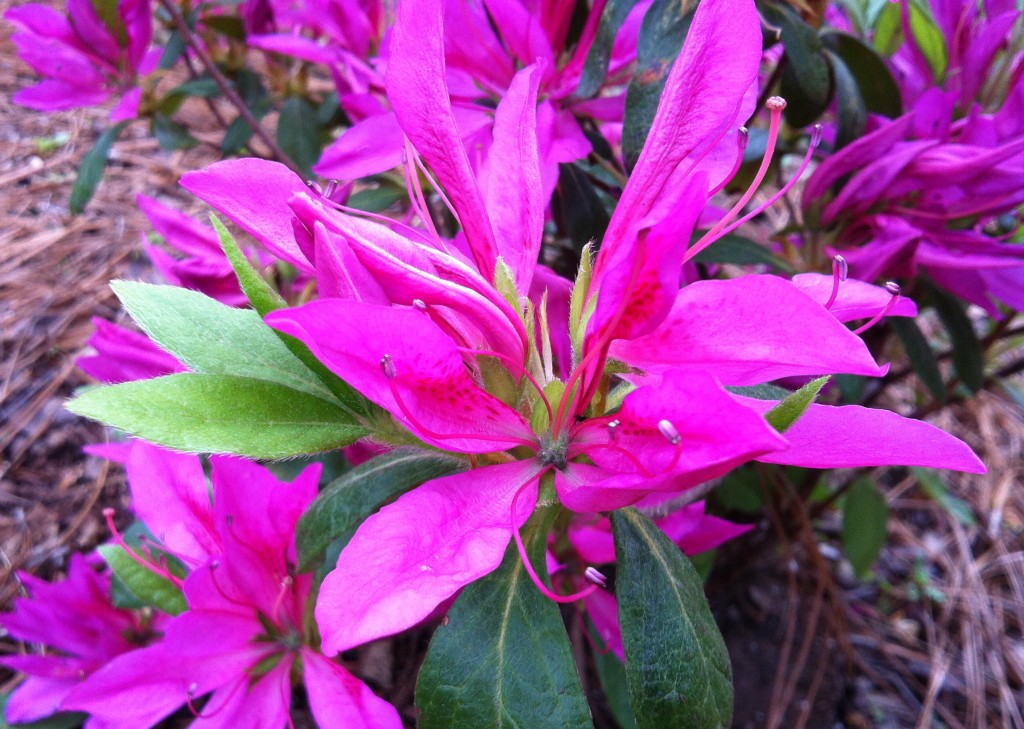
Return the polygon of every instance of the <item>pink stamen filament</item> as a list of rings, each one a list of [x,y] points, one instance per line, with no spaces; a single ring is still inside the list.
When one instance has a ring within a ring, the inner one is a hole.
[[[538,589],[545,597],[557,603],[564,604],[575,602],[586,597],[600,588],[597,584],[593,584],[581,591],[567,595],[560,595],[555,593],[546,586],[533,568],[528,556],[518,527],[516,523],[517,506],[519,498],[523,491],[533,482],[533,477],[520,487],[513,498],[510,518],[513,537],[525,569],[527,573]],[[543,476],[547,469],[539,475]]]
[[[215,560],[209,564],[210,577],[211,582],[222,598],[226,601],[234,605],[250,610],[253,606],[229,596],[225,590],[220,585],[217,578],[217,569],[220,565],[219,561]]]
[[[272,610],[272,615],[274,619],[278,621],[278,624],[282,625],[288,622],[288,621],[280,617],[279,613],[283,605],[285,597],[294,584],[294,580],[289,576],[286,575],[282,580],[279,592],[275,600]]]
[[[546,396],[543,389],[537,381],[525,367],[510,356],[492,350],[482,349],[476,349],[469,347],[459,347],[460,351],[473,355],[477,355],[492,356],[513,367],[530,382],[539,395],[547,411],[550,421],[554,420],[553,411],[549,401]]]
[[[208,713],[202,713],[197,710],[193,702],[193,698],[198,687],[196,683],[191,684],[186,691],[186,702],[188,710],[197,718],[202,719],[208,719],[216,716],[221,713],[224,709],[231,705],[231,700],[235,694],[246,682],[238,681],[222,704],[221,707]]]
[[[398,389],[392,379],[397,375],[391,374],[385,369],[385,377],[393,397],[403,415],[414,429],[432,439],[440,441],[462,439],[500,443],[507,447],[510,442],[527,447],[536,453],[539,449],[539,445],[535,442],[513,436],[504,437],[481,434],[458,433],[440,434],[426,427],[414,416],[406,405]]]
[[[810,162],[821,140],[821,125],[815,125],[808,149],[798,169],[786,184],[759,206],[730,224],[729,220],[743,208],[759,187],[773,155],[775,146],[775,138],[770,135],[768,148],[757,177],[737,204],[684,255],[684,262],[688,261],[717,240],[735,230],[770,207],[781,198],[799,181]],[[781,115],[781,111],[772,110],[773,128],[777,127],[774,116]]]
[[[106,508],[102,512],[115,543],[123,549],[129,557],[141,566],[151,572],[171,582],[180,589],[183,586],[184,582],[165,568],[161,569],[159,565],[144,559],[131,547],[127,544],[113,522],[114,509],[110,508]]]
[[[636,468],[647,478],[654,478],[654,474],[630,452],[624,448],[610,443],[602,444],[592,444],[583,449],[582,453],[586,454],[590,451],[597,449],[602,450],[611,450],[621,455],[631,461]]]
[[[892,295],[890,299],[887,303],[878,313],[862,326],[853,330],[853,334],[859,335],[866,331],[876,324],[888,314],[896,304],[901,297],[900,294],[901,291],[899,286],[892,282],[886,283],[886,288]]]
[[[749,141],[749,130],[745,127],[740,127],[738,132],[736,162],[731,170],[713,190],[709,191],[708,196],[712,197],[723,190],[738,172],[744,162],[743,158]]]
[[[836,255],[833,261],[833,284],[831,294],[825,305],[826,309],[830,310],[836,300],[841,282],[846,280],[848,275],[848,267],[844,258],[840,255]]]
[[[422,223],[440,246],[440,237],[435,227],[420,184],[418,173],[414,160],[416,154],[407,138],[404,141],[405,147],[403,158],[403,170],[410,201]]]

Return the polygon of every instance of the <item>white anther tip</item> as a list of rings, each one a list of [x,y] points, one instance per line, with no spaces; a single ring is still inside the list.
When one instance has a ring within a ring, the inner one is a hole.
[[[587,580],[593,584],[597,585],[600,587],[605,587],[607,583],[607,578],[598,570],[592,566],[588,566],[585,570],[584,575]]]
[[[786,100],[778,96],[772,96],[767,99],[765,103],[766,108],[772,111],[782,111],[786,108],[787,104]]]
[[[885,288],[891,295],[895,297],[901,295],[901,286],[894,282],[890,281],[885,284]]]

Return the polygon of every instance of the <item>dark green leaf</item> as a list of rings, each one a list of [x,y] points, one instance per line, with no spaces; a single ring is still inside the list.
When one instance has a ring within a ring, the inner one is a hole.
[[[78,215],[93,196],[103,175],[104,171],[112,146],[128,122],[122,121],[104,132],[97,140],[93,148],[84,156],[74,185],[70,196],[69,209],[72,215]]]
[[[938,288],[930,287],[931,298],[937,312],[950,335],[954,365],[957,373],[964,385],[973,393],[979,392],[984,386],[985,377],[984,348],[977,335],[971,320],[966,311],[963,303],[955,297]]]
[[[174,583],[141,565],[120,546],[107,544],[99,546],[98,550],[112,571],[132,594],[145,603],[171,615],[177,615],[187,610],[188,605],[183,593]]]
[[[348,472],[327,486],[303,515],[297,525],[296,536],[299,572],[308,572],[322,562],[328,547],[335,541],[346,543],[364,519],[391,498],[430,480],[454,473],[467,467],[466,461],[437,454],[414,450],[398,450],[378,457]]]
[[[916,477],[921,490],[930,498],[939,504],[951,515],[966,527],[971,528],[977,526],[977,520],[971,507],[967,502],[950,493],[941,479],[938,473],[930,469],[914,467],[910,469]]]
[[[353,421],[349,413],[323,399],[268,381],[230,375],[209,375],[189,373],[87,389],[66,405],[73,412],[107,424],[136,436],[176,450],[199,453],[229,453],[257,459],[278,459],[330,450],[347,445],[368,434],[367,430]]]
[[[713,493],[715,501],[727,510],[733,510],[748,514],[759,513],[765,504],[764,495],[760,486],[760,478],[756,469],[748,466],[734,470],[724,477],[720,485],[716,487]]]
[[[892,75],[884,61],[872,48],[858,39],[844,33],[830,31],[822,35],[823,40],[842,60],[855,80],[868,111],[892,118],[899,117],[902,113],[902,102],[899,89]]]
[[[348,201],[348,206],[357,209],[369,212],[382,212],[406,196],[406,191],[395,186],[383,184],[377,187],[360,190],[352,194]]]
[[[888,321],[893,330],[901,341],[915,372],[937,400],[943,402],[946,398],[946,390],[936,357],[927,339],[921,331],[914,319],[906,317],[892,317]]]
[[[307,174],[312,175],[311,168],[319,159],[322,147],[316,109],[302,97],[294,96],[286,101],[280,113],[277,130],[277,142],[283,151]]]
[[[781,94],[786,100],[785,118],[794,127],[804,127],[818,119],[827,107],[832,96],[832,85],[827,64],[823,55],[822,43],[815,30],[805,23],[797,12],[788,5],[769,1],[759,4],[759,9],[767,21],[781,29],[781,40],[785,49],[785,59],[781,82]]]
[[[761,384],[750,386],[727,386],[726,389],[735,394],[757,399],[762,400],[783,400],[791,395],[791,391],[775,385],[767,384]]]
[[[842,539],[846,555],[858,575],[863,576],[868,573],[879,555],[887,537],[888,509],[885,498],[870,479],[864,478],[855,482],[844,498],[843,505]]]
[[[197,144],[197,140],[191,136],[185,127],[164,114],[157,112],[152,119],[152,131],[162,149],[172,151],[191,148]]]
[[[171,32],[165,45],[158,67],[161,70],[168,70],[173,67],[185,52],[186,45],[182,37],[179,32],[176,30]]]
[[[593,626],[589,625],[592,640],[597,648],[593,653],[594,662],[605,698],[612,713],[619,725],[620,729],[637,729],[637,724],[629,703],[628,687],[624,665],[616,655],[606,648]]]
[[[608,69],[615,37],[638,0],[608,0],[604,7],[596,35],[587,57],[579,84],[576,91],[576,97],[587,98],[594,96],[604,84]]]
[[[211,221],[217,233],[221,246],[239,281],[240,287],[259,316],[263,317],[270,312],[287,306],[286,302],[254,268],[245,256],[229,232],[215,215],[211,215]],[[300,361],[306,365],[344,406],[362,414],[368,414],[367,401],[319,361],[304,343],[295,338],[276,330],[271,330]]]
[[[838,121],[834,148],[838,150],[863,135],[866,127],[868,111],[855,78],[842,59],[830,51],[826,51],[827,58],[831,62],[836,89],[837,113]]]
[[[654,118],[668,74],[681,49],[693,17],[693,12],[683,13],[683,4],[675,0],[655,0],[644,16],[639,35],[637,54],[637,69],[627,91],[626,106],[622,138],[623,156],[627,170],[632,170],[644,145]]]
[[[579,163],[559,165],[560,171],[558,186],[559,209],[563,226],[578,252],[590,241],[602,239],[607,228],[610,218],[590,178]]]
[[[345,119],[344,113],[341,108],[339,98],[337,92],[331,92],[325,96],[324,100],[317,106],[317,121],[320,127],[336,126]]]
[[[266,325],[257,311],[230,307],[200,293],[176,286],[165,286],[129,281],[114,281],[111,286],[134,321],[158,344],[195,372],[206,374],[226,374],[270,381],[333,402],[333,394],[284,344],[273,329]]]
[[[745,237],[733,234],[724,236],[696,255],[693,260],[702,263],[709,263],[743,265],[768,265],[778,270],[789,273],[793,272],[793,268],[788,262],[772,253],[765,247]]]
[[[246,36],[244,25],[241,17],[234,15],[212,15],[208,13],[203,16],[203,25],[227,37],[238,40],[244,40]]]
[[[808,408],[816,399],[821,390],[829,380],[831,376],[823,376],[806,384],[796,391],[789,395],[765,414],[765,418],[770,425],[782,434],[787,430],[805,413]]]
[[[593,726],[558,605],[542,595],[528,577],[515,545],[510,544],[500,569],[466,587],[450,611],[447,622],[436,630],[418,680],[416,692],[420,729],[473,729],[488,728],[572,729]],[[549,527],[558,509],[550,508],[539,510],[523,529],[523,538],[535,569],[545,577],[545,553]]]
[[[91,0],[91,4],[99,17],[103,23],[117,39],[119,45],[123,48],[128,45],[128,41],[127,30],[121,16],[119,4],[119,0]],[[74,16],[72,15],[70,19],[74,25]]]
[[[34,722],[13,724],[9,723],[5,720],[6,708],[11,695],[1,695],[0,700],[0,729],[76,729],[82,726],[84,721],[88,718],[87,714],[79,712],[60,712]]]
[[[838,374],[834,376],[834,380],[839,388],[844,402],[851,404],[858,404],[863,398],[867,380],[864,376],[845,374]]]
[[[178,94],[203,98],[214,98],[221,95],[221,90],[216,81],[208,75],[207,75],[188,81],[176,87],[169,92],[171,94]]]
[[[611,514],[618,568],[616,586],[631,706],[640,729],[663,729],[667,727],[685,727],[689,729],[722,729],[731,725],[733,698],[732,671],[726,646],[710,612],[700,577],[680,549],[648,519],[632,508],[615,511]]]

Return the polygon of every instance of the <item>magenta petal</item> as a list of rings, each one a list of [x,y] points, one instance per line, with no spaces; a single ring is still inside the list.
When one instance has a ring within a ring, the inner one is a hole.
[[[903,417],[890,411],[853,406],[812,405],[785,433],[790,448],[760,457],[760,461],[814,468],[846,468],[882,465],[898,465],[940,468],[975,473],[986,473],[985,466],[965,443],[930,424]],[[777,402],[740,398],[759,413],[768,411]]]
[[[280,729],[289,723],[292,692],[290,676],[293,660],[287,656],[267,673],[257,678],[241,673],[232,681],[214,692],[203,708],[200,717],[189,725],[190,729]]]
[[[293,193],[307,190],[302,180],[282,164],[258,159],[242,159],[218,162],[203,170],[186,173],[179,182],[183,187],[221,212],[265,246],[270,252],[307,273],[313,273],[313,267],[296,243],[292,225],[294,216],[287,203]]]
[[[828,311],[840,321],[845,322],[874,317],[889,303],[892,296],[885,288],[852,278],[840,282],[837,296]],[[823,306],[829,301],[833,287],[833,276],[814,273],[803,273],[792,277],[792,283],[804,293]],[[916,317],[918,312],[915,302],[908,298],[902,296],[889,312],[887,316]]]
[[[93,318],[95,330],[88,343],[98,354],[77,358],[76,363],[86,374],[103,383],[112,384],[152,378],[187,371],[184,365],[146,336],[99,318]]]
[[[754,275],[731,280],[695,282],[681,290],[666,320],[652,333],[634,340],[616,342],[611,349],[612,356],[645,371],[657,373],[671,368],[702,369],[715,374],[724,384],[741,386],[761,383],[788,376],[815,375],[840,372],[873,376],[884,374],[886,369],[876,365],[864,343],[826,310],[789,282],[774,276]]]
[[[67,695],[78,683],[78,678],[48,678],[29,675],[10,695],[6,704],[3,719],[12,724],[22,724],[46,718],[61,710],[61,704]],[[5,661],[6,666],[15,670],[21,670],[9,664]]]
[[[336,568],[324,580],[316,608],[316,617],[322,633],[324,653],[330,655],[366,642],[405,630],[430,615],[434,607],[466,585],[496,569],[502,561],[514,527],[519,528],[529,517],[536,502],[538,477],[541,467],[536,461],[528,460],[481,468],[431,481],[409,492],[366,520],[340,555]],[[512,511],[513,500],[521,490],[516,512]]]
[[[332,660],[310,650],[303,650],[302,653],[306,688],[312,713],[320,727],[344,727],[348,729],[400,729],[403,725],[398,712],[392,705],[375,695],[369,687]]]
[[[266,317],[268,325],[302,340],[326,366],[366,397],[385,408],[421,439],[445,449],[466,452],[487,452],[528,444],[535,439],[523,416],[480,387],[470,376],[454,341],[425,314],[416,310],[334,300],[318,300],[297,308],[273,312]]]
[[[396,21],[391,32],[390,56],[386,76],[388,96],[400,125],[419,153],[434,172],[455,207],[481,273],[491,280],[498,251],[485,205],[476,181],[453,114],[447,86],[444,50],[443,5],[442,0],[406,0],[399,4]]]
[[[526,293],[529,289],[542,240],[546,199],[543,194],[538,155],[537,124],[537,95],[543,69],[537,65],[532,65],[517,73],[496,111],[493,131],[494,139],[488,157],[485,191],[486,207],[490,214],[499,254],[513,272],[520,292]]]
[[[617,601],[612,594],[604,590],[598,590],[588,595],[584,600],[587,614],[593,622],[598,634],[610,651],[621,661],[625,660],[621,631],[617,610]]]
[[[316,173],[326,178],[349,180],[381,173],[402,164],[404,149],[404,135],[393,112],[386,112],[362,120],[350,128],[326,149],[317,165],[313,168]]]
[[[79,86],[60,80],[45,80],[35,86],[18,91],[11,99],[13,103],[39,111],[58,111],[102,104],[110,97],[110,92],[104,88],[87,86]]]

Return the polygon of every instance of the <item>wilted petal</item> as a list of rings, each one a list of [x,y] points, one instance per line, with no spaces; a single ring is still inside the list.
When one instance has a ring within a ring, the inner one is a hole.
[[[519,528],[529,517],[536,503],[538,475],[542,467],[534,460],[485,467],[431,481],[410,491],[366,520],[342,552],[335,569],[324,580],[315,614],[322,633],[324,653],[329,655],[408,628],[427,617],[439,603],[455,594],[460,588],[496,569],[503,559],[513,528]],[[521,490],[515,515],[512,510],[513,500]]]

